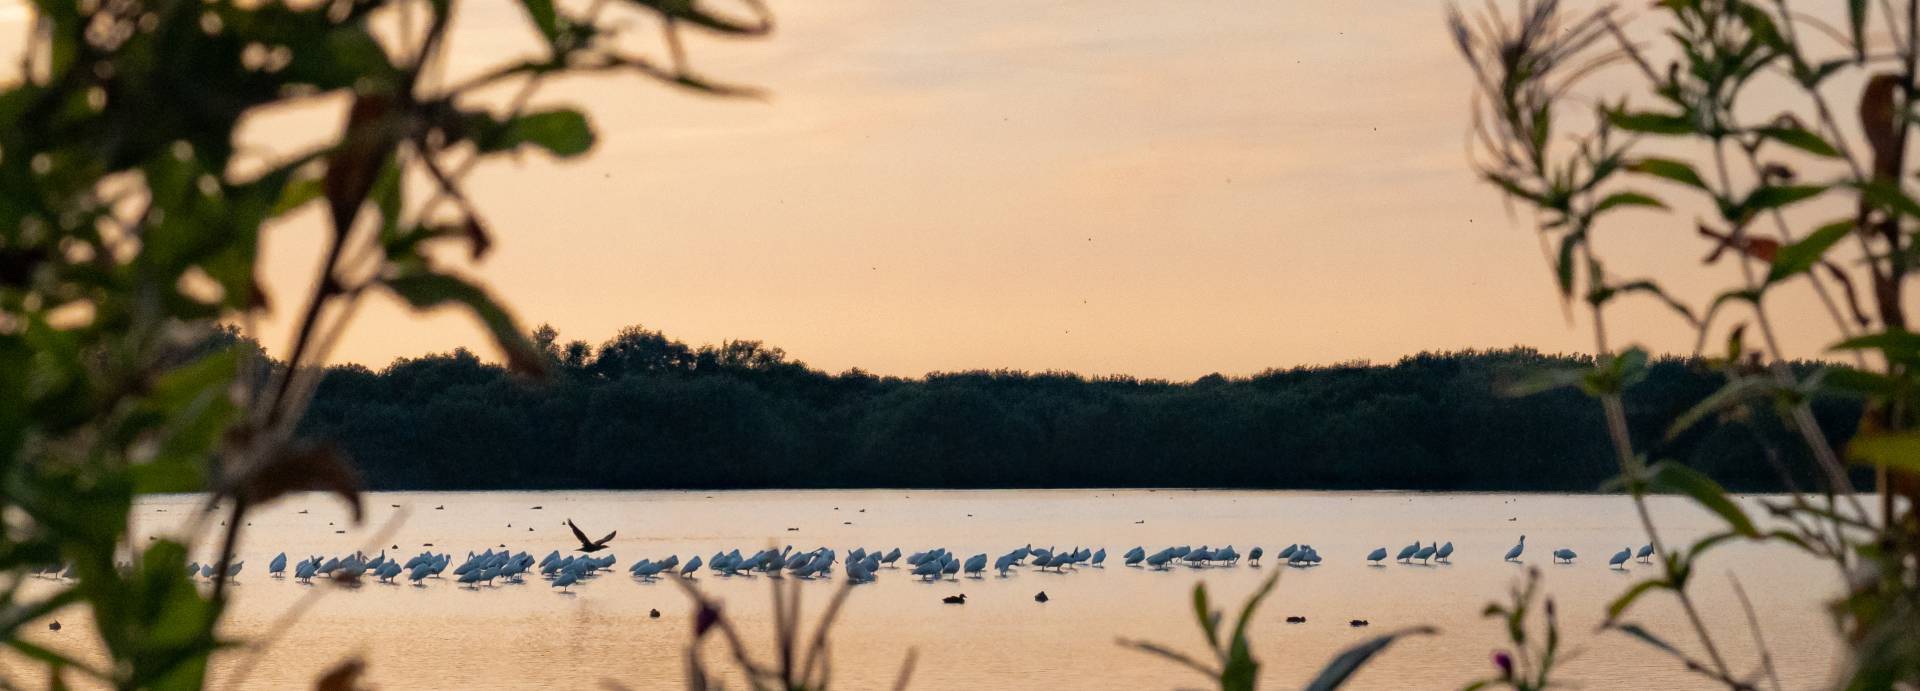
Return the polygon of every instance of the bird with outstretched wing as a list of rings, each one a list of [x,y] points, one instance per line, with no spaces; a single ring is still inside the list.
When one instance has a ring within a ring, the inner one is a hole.
[[[590,540],[587,536],[571,519],[567,519],[566,523],[572,531],[574,535],[581,545],[577,550],[583,552],[594,552],[605,548],[607,543],[615,537],[617,531],[612,532],[597,541]]]

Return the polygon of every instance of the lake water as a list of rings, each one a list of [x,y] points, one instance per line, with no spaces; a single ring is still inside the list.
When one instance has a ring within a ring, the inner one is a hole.
[[[368,495],[368,523],[353,529],[341,504],[320,494],[287,499],[254,513],[240,552],[246,562],[225,636],[254,641],[304,600],[312,603],[279,641],[264,650],[244,680],[235,675],[255,650],[237,649],[215,658],[212,688],[307,688],[321,671],[351,655],[367,660],[371,684],[388,689],[598,688],[608,680],[639,689],[680,687],[692,622],[688,597],[670,582],[636,583],[624,569],[634,561],[768,546],[929,549],[995,556],[1022,545],[1106,548],[1107,567],[1043,573],[1022,567],[1011,576],[921,584],[901,569],[883,569],[877,583],[854,588],[832,638],[836,689],[890,688],[906,654],[918,651],[911,689],[1086,689],[1199,687],[1205,681],[1185,668],[1115,644],[1116,638],[1148,639],[1199,655],[1205,650],[1191,613],[1191,588],[1204,581],[1217,601],[1231,610],[1267,576],[1280,571],[1280,584],[1251,627],[1265,688],[1299,687],[1342,648],[1398,627],[1430,623],[1442,633],[1396,643],[1355,678],[1348,688],[1456,688],[1491,671],[1490,652],[1506,644],[1500,623],[1480,617],[1487,602],[1504,598],[1526,568],[1500,559],[1521,533],[1528,536],[1525,562],[1543,570],[1545,587],[1558,601],[1563,637],[1574,651],[1562,677],[1595,688],[1685,688],[1703,686],[1675,662],[1620,634],[1595,632],[1608,602],[1654,566],[1610,571],[1607,556],[1645,541],[1628,499],[1614,496],[1157,490],[965,491],[867,491],[382,493]],[[1758,656],[1727,576],[1736,574],[1750,595],[1786,688],[1807,688],[1831,679],[1842,647],[1820,604],[1838,587],[1832,567],[1777,546],[1726,546],[1698,566],[1697,596],[1736,671],[1756,669]],[[538,556],[573,545],[566,517],[597,537],[616,529],[614,570],[562,594],[540,580],[468,590],[445,578],[420,587],[371,583],[352,589],[267,577],[268,559],[388,548],[405,558],[432,544],[456,557],[502,545]],[[1296,541],[1313,544],[1326,560],[1312,569],[1241,566],[1153,571],[1120,566],[1120,553],[1134,546],[1208,545],[1274,551]],[[764,653],[771,641],[769,578],[722,578],[702,570],[697,581]],[[136,510],[136,542],[182,529],[198,505],[192,496],[144,499]],[[1363,556],[1377,546],[1394,551],[1415,540],[1454,542],[1452,565],[1369,567]],[[1670,543],[1705,534],[1718,520],[1676,498],[1656,498],[1654,511]],[[65,611],[58,634],[33,625],[34,641],[98,661],[92,629],[80,612]],[[1669,596],[1646,597],[1628,617],[1690,649],[1686,626]],[[833,580],[803,584],[809,621],[844,578],[837,565]],[[15,682],[42,683],[18,657],[0,657],[0,669]],[[1550,565],[1549,552],[1563,546],[1581,553],[1573,565]],[[964,606],[942,605],[943,596],[966,593]]]

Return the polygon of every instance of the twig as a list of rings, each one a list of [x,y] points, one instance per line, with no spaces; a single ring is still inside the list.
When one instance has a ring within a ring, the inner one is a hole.
[[[1753,606],[1739,579],[1730,571],[1728,577],[1741,604],[1754,639],[1756,648],[1763,668],[1776,691],[1780,691],[1783,687],[1773,664],[1771,654]]]

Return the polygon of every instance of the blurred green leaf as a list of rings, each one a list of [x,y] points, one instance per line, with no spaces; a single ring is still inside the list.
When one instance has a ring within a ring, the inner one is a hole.
[[[1767,185],[1753,189],[1739,207],[1740,217],[1769,210],[1783,208],[1819,196],[1829,188],[1824,185]]]
[[[319,175],[308,175],[295,178],[284,188],[284,192],[271,209],[269,215],[278,217],[321,197],[324,191],[322,179]]]
[[[558,39],[561,30],[559,18],[552,0],[520,0],[521,4],[549,44],[553,43]]]
[[[1131,648],[1152,654],[1182,665],[1210,678],[1218,677],[1218,672],[1197,660],[1186,654],[1152,642],[1121,639],[1116,642],[1121,646]]]
[[[1608,604],[1606,621],[1610,622],[1615,620],[1629,609],[1633,603],[1646,593],[1654,589],[1669,588],[1670,584],[1662,579],[1651,579],[1638,582]]]
[[[1611,628],[1620,631],[1673,655],[1680,655],[1680,651],[1669,643],[1649,632],[1637,624],[1619,624]]]
[[[1920,335],[1902,330],[1887,330],[1846,339],[1830,347],[1830,350],[1871,350],[1879,352],[1890,361],[1913,363],[1920,360]]]
[[[753,20],[743,21],[726,17],[705,11],[697,2],[686,0],[628,0],[635,4],[656,12],[667,18],[688,23],[720,34],[749,35],[763,34],[771,29],[771,19],[759,1],[743,3],[744,7],[756,14]]]
[[[1253,690],[1257,684],[1259,665],[1252,655],[1250,642],[1247,637],[1247,629],[1259,607],[1277,585],[1279,574],[1275,573],[1267,578],[1253,595],[1248,598],[1233,629],[1221,673],[1222,688]]]
[[[1853,230],[1854,224],[1851,218],[1830,223],[1819,228],[1805,238],[1782,247],[1776,255],[1765,283],[1775,283],[1809,270],[1823,258],[1824,254]]]
[[[1695,470],[1672,462],[1660,462],[1647,469],[1648,484],[1655,489],[1678,492],[1691,497],[1696,503],[1723,518],[1735,532],[1747,537],[1758,537],[1760,533],[1744,510],[1739,507],[1719,484]]]
[[[1831,158],[1840,158],[1842,153],[1815,133],[1796,126],[1775,126],[1755,129],[1755,133],[1764,138],[1772,140],[1814,155]]]
[[[1417,635],[1430,635],[1437,631],[1431,627],[1414,627],[1397,631],[1362,642],[1343,651],[1328,663],[1304,689],[1308,691],[1329,691],[1340,688],[1347,680],[1373,657],[1401,638]]]
[[[1562,238],[1556,259],[1555,268],[1557,285],[1564,300],[1573,297],[1574,280],[1576,267],[1576,250],[1584,238],[1584,234],[1577,232],[1571,232]]]
[[[1857,61],[1865,61],[1867,48],[1866,43],[1865,28],[1867,17],[1867,0],[1848,0],[1848,21],[1851,32],[1851,39]]]
[[[510,368],[520,372],[537,374],[545,371],[546,363],[513,316],[495,302],[487,292],[475,285],[451,275],[422,272],[394,276],[384,281],[384,285],[416,308],[424,309],[452,303],[466,306],[478,316],[506,356]]]
[[[1651,134],[1670,135],[1690,134],[1696,131],[1692,121],[1683,115],[1648,112],[1632,112],[1617,110],[1609,113],[1609,120],[1614,126],[1627,131]]]
[[[1204,583],[1197,583],[1194,588],[1192,596],[1192,605],[1197,620],[1210,647],[1217,650],[1219,646],[1219,634],[1217,628],[1217,616],[1211,608]]]
[[[1619,207],[1632,206],[1650,207],[1663,209],[1667,208],[1665,204],[1656,198],[1642,193],[1631,191],[1621,191],[1609,195],[1596,204],[1593,211],[1597,214]]]
[[[1634,172],[1663,178],[1705,191],[1711,190],[1690,164],[1678,160],[1656,157],[1645,157],[1628,164],[1627,169]]]
[[[1823,381],[1835,389],[1876,396],[1885,396],[1894,393],[1898,385],[1897,381],[1886,375],[1845,366],[1834,366],[1827,369]]]
[[[135,493],[142,494],[183,493],[200,491],[205,488],[205,477],[199,465],[184,458],[170,456],[135,465],[129,469],[132,475]]]
[[[1277,585],[1279,578],[1279,574],[1275,573],[1264,580],[1260,587],[1251,595],[1243,607],[1232,634],[1233,641],[1244,641],[1247,629],[1254,619],[1254,615],[1265,599],[1270,595]]]
[[[1602,396],[1619,394],[1645,378],[1648,355],[1643,348],[1636,346],[1605,359],[1594,368],[1585,373],[1580,383],[1583,390],[1590,395]]]
[[[1859,190],[1864,198],[1875,206],[1909,217],[1920,217],[1920,205],[1896,185],[1883,181],[1871,181],[1863,184],[1849,183]]]
[[[558,157],[567,158],[586,153],[594,144],[595,136],[585,116],[576,110],[565,109],[526,114],[515,118],[507,123],[496,138],[488,142],[488,151],[511,150],[525,144],[537,145]]]
[[[1690,324],[1696,324],[1697,320],[1687,306],[1670,296],[1657,284],[1649,280],[1642,280],[1603,286],[1589,294],[1588,302],[1597,306],[1610,302],[1612,298],[1622,294],[1645,293],[1653,296],[1679,315]]]
[[[1847,451],[1849,459],[1859,462],[1876,465],[1883,465],[1910,473],[1920,473],[1920,432],[1897,432],[1893,433],[1869,434],[1855,437],[1848,443]]]

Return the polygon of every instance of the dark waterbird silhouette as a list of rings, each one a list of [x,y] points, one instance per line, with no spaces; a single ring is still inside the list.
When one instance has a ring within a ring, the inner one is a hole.
[[[942,602],[946,604],[964,604],[966,600],[966,594],[958,594],[960,595],[948,596],[943,598]]]
[[[615,537],[617,531],[611,532],[606,536],[597,541],[593,541],[576,525],[568,518],[566,523],[581,544],[577,551],[586,552],[593,552],[601,550]]]
[[[1034,597],[1035,601],[1040,603],[1044,603],[1048,602],[1050,598],[1048,596],[1043,590]]]

